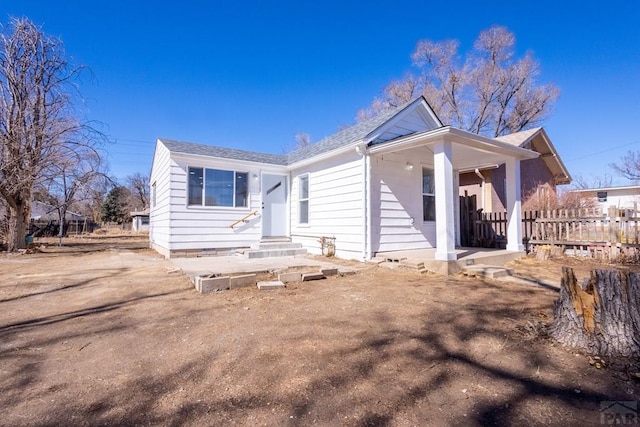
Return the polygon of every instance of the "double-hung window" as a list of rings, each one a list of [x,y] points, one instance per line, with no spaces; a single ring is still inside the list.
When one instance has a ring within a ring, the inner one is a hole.
[[[423,213],[423,221],[435,221],[435,190],[434,173],[433,169],[423,168],[422,173],[423,177],[422,182]]]
[[[196,168],[190,167],[188,170],[188,205],[205,206],[238,207],[247,207],[248,195],[248,173],[225,170],[202,168]]]
[[[303,175],[299,177],[298,199],[299,201],[299,224],[308,224],[309,220],[309,175]]]

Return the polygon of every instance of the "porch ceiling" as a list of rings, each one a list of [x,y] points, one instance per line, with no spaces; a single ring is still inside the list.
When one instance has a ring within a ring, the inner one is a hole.
[[[521,160],[538,157],[538,153],[533,151],[507,144],[503,142],[451,128],[442,128],[435,131],[426,132],[419,134],[415,134],[382,144],[370,146],[370,153],[397,152],[415,148],[427,150],[433,156],[434,145],[439,141],[452,141],[452,158],[453,168],[458,171],[479,169],[505,163],[510,158],[515,158]]]

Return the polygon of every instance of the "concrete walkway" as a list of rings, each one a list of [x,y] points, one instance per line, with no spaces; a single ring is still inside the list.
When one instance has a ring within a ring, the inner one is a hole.
[[[173,258],[169,260],[177,267],[181,269],[186,275],[192,279],[196,276],[202,276],[214,274],[221,275],[227,275],[270,272],[295,267],[310,267],[315,270],[319,268],[337,268],[340,270],[356,270],[353,268],[318,260],[314,258],[305,256],[292,256],[268,258],[249,259],[236,255],[231,256],[220,256],[185,258]]]

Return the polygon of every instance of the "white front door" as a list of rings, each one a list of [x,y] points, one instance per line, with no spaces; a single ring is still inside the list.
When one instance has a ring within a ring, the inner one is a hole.
[[[262,233],[263,237],[279,237],[287,235],[286,225],[287,223],[286,218],[287,212],[286,208],[287,190],[287,180],[285,175],[278,175],[262,174]]]

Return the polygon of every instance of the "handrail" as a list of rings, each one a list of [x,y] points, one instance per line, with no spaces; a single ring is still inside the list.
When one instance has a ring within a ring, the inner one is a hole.
[[[258,214],[258,212],[257,210],[248,214],[239,220],[230,225],[231,226],[229,227],[233,229],[236,225],[240,223],[247,222],[247,219],[250,218],[250,217]]]

